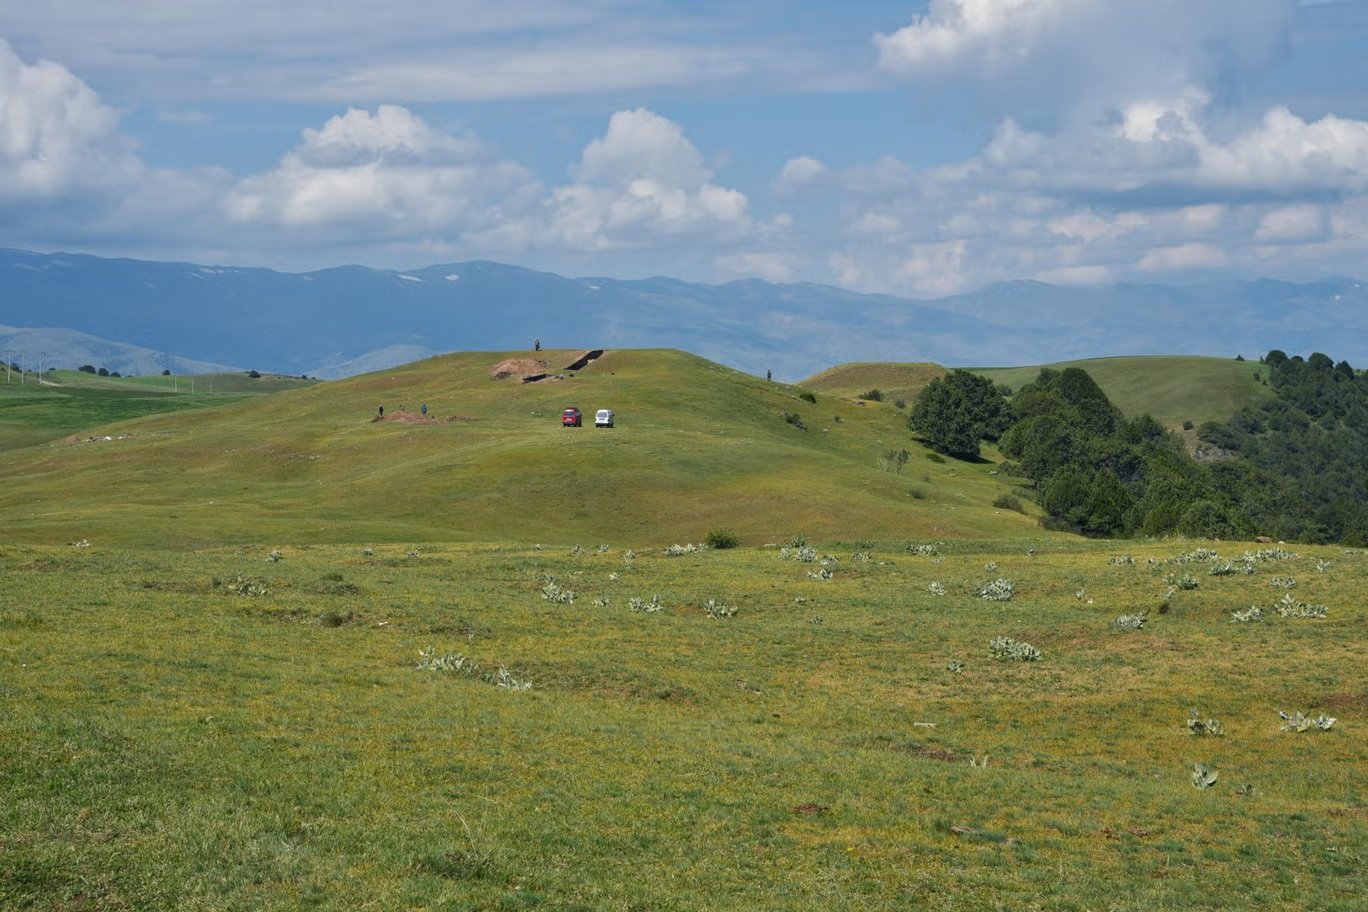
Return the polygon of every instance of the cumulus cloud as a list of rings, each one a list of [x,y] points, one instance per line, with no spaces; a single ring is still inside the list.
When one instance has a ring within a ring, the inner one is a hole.
[[[30,64],[21,59],[5,41],[0,38],[0,200],[53,200],[77,193],[96,192],[134,177],[141,168],[130,141],[119,132],[118,118],[85,83],[59,64],[45,61]]]
[[[818,159],[808,156],[800,156],[788,160],[783,167],[775,187],[781,194],[793,192],[811,186],[828,174],[828,167]]]
[[[985,99],[1001,98],[1014,105],[1027,98],[1063,113],[1080,106],[1092,114],[1148,95],[1169,97],[1195,85],[1237,90],[1287,54],[1289,32],[1297,10],[1297,0],[1150,0],[1141,4],[1130,0],[932,0],[928,12],[898,31],[874,36],[880,66],[889,73],[912,77],[962,80],[983,87]]]
[[[405,108],[383,104],[374,113],[354,108],[327,121],[322,128],[305,130],[301,144],[286,155],[275,170],[242,180],[227,198],[224,209],[232,220],[295,229],[329,228],[345,234],[358,226],[387,235],[443,230],[455,232],[476,228],[497,220],[510,199],[524,198],[535,185],[529,173],[518,164],[492,159],[475,140],[453,136],[434,128]]]
[[[702,156],[677,123],[643,108],[614,113],[605,134],[586,145],[575,171],[576,183],[554,189],[549,205],[551,219],[547,241],[582,250],[605,250],[654,244],[664,238],[707,237],[715,240],[741,237],[755,228],[748,212],[748,199],[741,192],[715,184]]]

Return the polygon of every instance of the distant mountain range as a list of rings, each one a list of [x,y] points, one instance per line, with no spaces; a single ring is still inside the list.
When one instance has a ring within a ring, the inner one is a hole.
[[[0,250],[0,343],[15,354],[44,352],[49,364],[71,369],[86,362],[127,373],[202,371],[228,367],[333,378],[383,368],[445,351],[525,349],[538,338],[545,348],[675,347],[757,374],[773,369],[776,379],[795,380],[836,364],[854,361],[930,361],[959,366],[1003,366],[1125,354],[1199,354],[1256,357],[1273,348],[1304,354],[1319,350],[1357,366],[1368,359],[1368,291],[1358,279],[1337,279],[1301,284],[1267,280],[1210,282],[1190,285],[1126,284],[1095,287],[1061,287],[1027,281],[999,283],[974,292],[926,301],[863,293],[809,283],[782,285],[753,279],[711,286],[672,279],[572,278],[486,261],[439,265],[404,272],[347,266],[300,274],[269,270]]]

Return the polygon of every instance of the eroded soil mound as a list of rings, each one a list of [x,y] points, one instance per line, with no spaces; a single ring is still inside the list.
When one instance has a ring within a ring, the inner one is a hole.
[[[521,379],[546,373],[548,364],[545,360],[541,360],[526,358],[511,358],[500,362],[491,369],[491,379],[498,380],[514,377]]]

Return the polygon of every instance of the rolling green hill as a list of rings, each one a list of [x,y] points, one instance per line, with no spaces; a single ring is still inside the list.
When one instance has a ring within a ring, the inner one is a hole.
[[[834,367],[801,381],[800,386],[833,396],[855,398],[872,389],[878,388],[886,401],[904,400],[911,403],[929,381],[947,374],[947,368],[931,363],[919,363],[855,362]]]
[[[860,404],[822,396],[815,405],[797,397],[800,390],[758,379],[677,350],[612,351],[577,373],[562,371],[580,352],[542,352],[548,370],[565,376],[534,383],[491,379],[491,369],[508,354],[482,353],[442,356],[395,369],[202,410],[145,417],[103,427],[112,440],[57,442],[13,452],[0,477],[0,495],[13,537],[38,544],[89,538],[143,544],[199,545],[255,542],[501,540],[628,544],[702,539],[711,528],[731,528],[748,543],[785,540],[796,532],[822,539],[983,536],[1010,529],[1036,534],[1032,518],[991,506],[1011,485],[987,464],[934,463],[907,433],[902,413],[889,404]],[[563,429],[557,416],[566,405],[617,410],[618,428]],[[912,459],[901,472],[880,469],[879,456],[906,448]],[[805,431],[785,420],[785,414],[801,416]],[[374,420],[380,404],[386,405],[385,421]],[[426,402],[430,419],[414,414]]]
[[[1206,421],[1225,421],[1246,405],[1274,398],[1272,391],[1255,377],[1266,375],[1260,363],[1199,356],[1138,356],[1090,359],[1008,368],[970,368],[973,372],[1015,389],[1035,379],[1042,367],[1060,370],[1073,366],[1086,370],[1127,417],[1148,413],[1168,427],[1176,430],[1187,420],[1198,426]],[[835,367],[802,381],[801,385],[836,396],[853,397],[875,386],[889,399],[902,398],[911,402],[923,386],[946,370],[936,365],[917,363],[857,363]]]

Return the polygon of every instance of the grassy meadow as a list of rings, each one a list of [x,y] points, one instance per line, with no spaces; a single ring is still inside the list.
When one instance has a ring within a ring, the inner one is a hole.
[[[5,453],[0,484],[0,910],[81,910],[436,909],[467,910],[1360,910],[1367,889],[1368,552],[1330,547],[1192,541],[1088,541],[1038,528],[1033,513],[1000,506],[1016,488],[995,463],[946,461],[915,444],[897,405],[752,378],[680,351],[611,351],[579,372],[562,370],[579,352],[540,352],[555,380],[492,379],[506,353],[453,354],[383,372],[173,412],[87,398],[66,413],[47,400],[23,419],[34,439]],[[562,429],[557,416],[564,406],[615,408],[619,427]],[[1337,719],[1326,730],[1285,731],[1279,712]],[[724,528],[737,534],[736,549],[689,546]],[[844,382],[891,391],[867,365]]]
[[[817,545],[809,562],[776,547],[697,552],[456,544],[231,547],[195,551],[16,546],[0,548],[0,909],[402,909],[1360,909],[1365,889],[1368,672],[1362,661],[1368,555],[1329,548],[1295,548],[1228,576],[1192,543],[1100,543],[1026,539],[935,543],[917,555],[899,541]],[[1282,732],[1279,711],[1338,716],[1329,731]],[[1036,646],[1038,661],[992,659],[988,645],[1002,635]],[[1328,608],[1323,619],[1280,617],[1272,606],[1285,594]],[[990,602],[975,593],[996,578],[1012,582],[1011,600]],[[1262,605],[1263,622],[1233,623],[1231,611]],[[1198,762],[1219,775],[1206,790],[1191,783]],[[1190,734],[1192,710],[1225,733]],[[1118,616],[1145,612],[1142,629],[1118,628]],[[1222,557],[1238,559],[1249,547],[1217,543]]]

